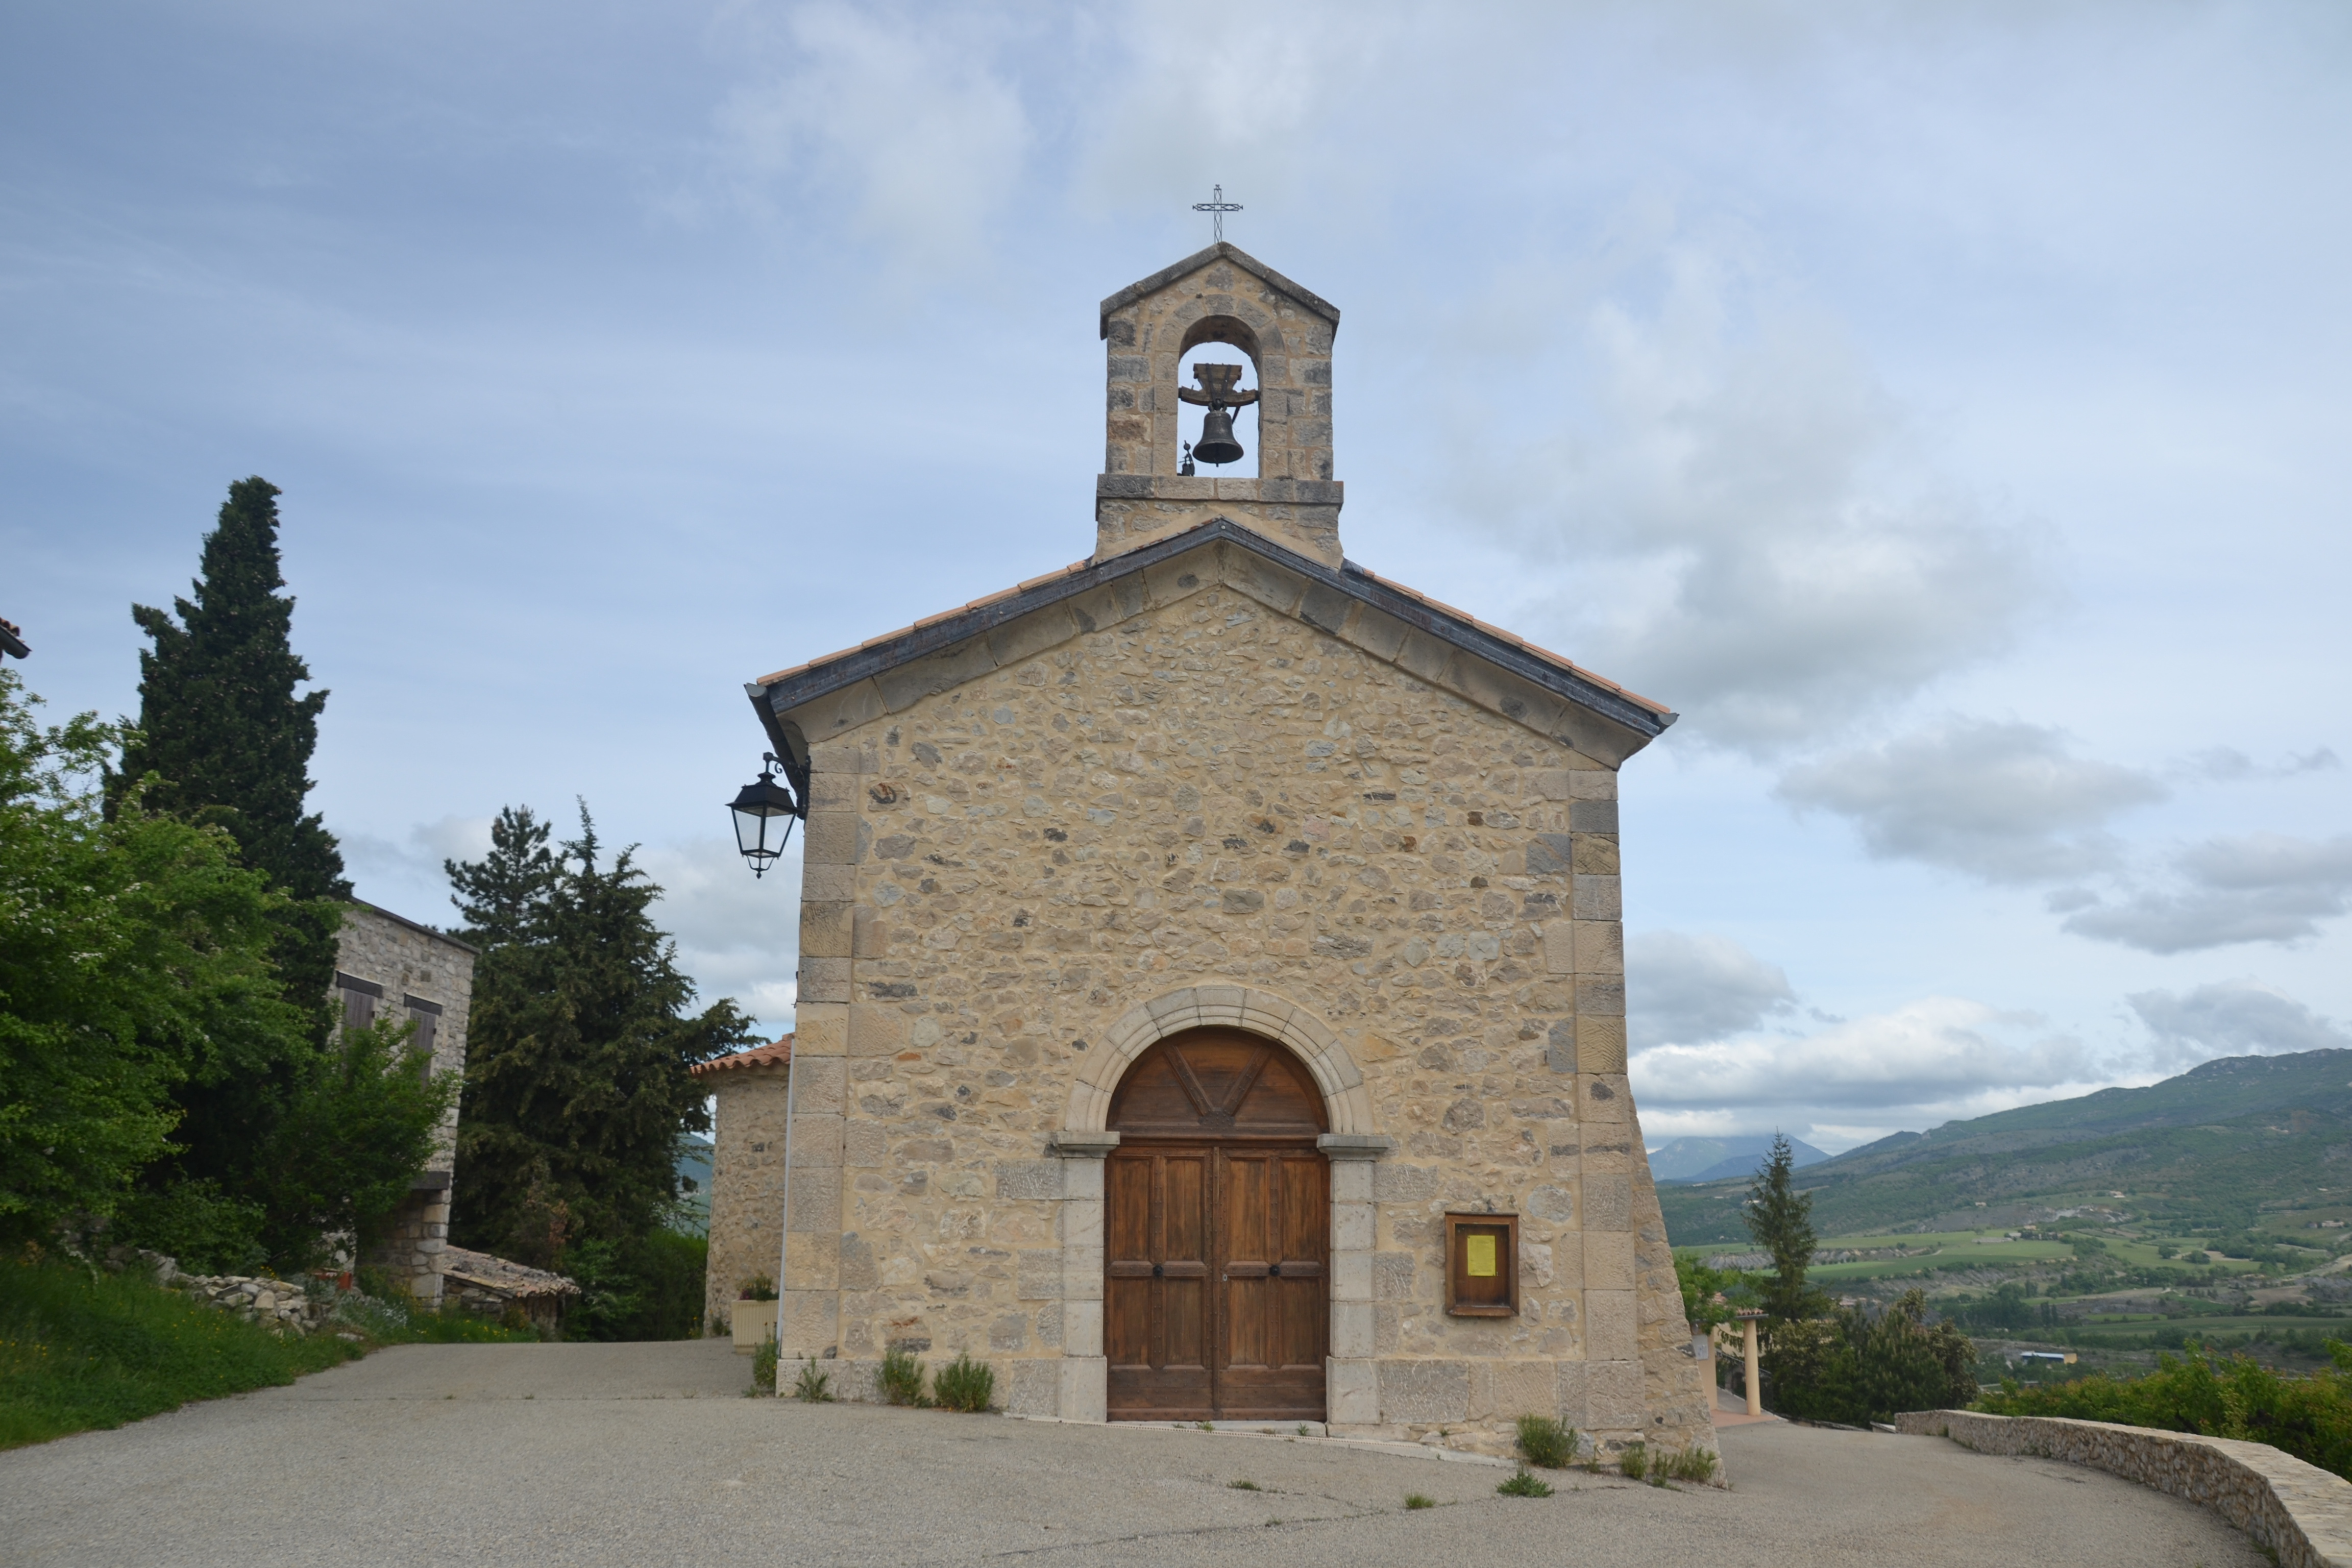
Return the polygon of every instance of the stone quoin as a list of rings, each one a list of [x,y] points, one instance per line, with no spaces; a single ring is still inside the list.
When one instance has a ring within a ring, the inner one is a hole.
[[[1344,559],[1332,440],[1335,308],[1223,242],[1104,300],[1108,428],[1090,559],[749,686],[760,723],[806,798],[798,1004],[790,1047],[708,1075],[720,1094],[713,1201],[712,1308],[781,1263],[782,1355],[827,1361],[838,1391],[865,1395],[886,1350],[988,1360],[1011,1411],[1068,1419],[1265,1419],[1500,1447],[1519,1415],[1554,1415],[1602,1443],[1713,1447],[1708,1369],[1694,1357],[1626,1076],[1618,787],[1620,767],[1674,721],[1667,709]],[[1259,454],[1254,479],[1179,473],[1178,362],[1203,342],[1251,363],[1262,398],[1238,432]],[[1448,1215],[1513,1216],[1469,1226],[1450,1266]]]

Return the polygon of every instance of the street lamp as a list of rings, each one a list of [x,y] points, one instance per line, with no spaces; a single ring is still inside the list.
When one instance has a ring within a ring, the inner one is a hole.
[[[782,764],[772,752],[764,754],[761,776],[744,786],[730,804],[740,851],[759,878],[782,854],[791,834],[792,825],[803,813],[788,789],[772,776]]]

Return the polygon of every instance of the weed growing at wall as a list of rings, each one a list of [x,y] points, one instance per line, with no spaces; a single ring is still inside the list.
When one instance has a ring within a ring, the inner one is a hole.
[[[831,1394],[829,1374],[817,1369],[814,1360],[803,1362],[793,1390],[793,1396],[804,1403],[833,1403],[835,1397]],[[771,1377],[772,1385],[773,1376],[772,1369]]]
[[[991,1406],[994,1391],[993,1371],[986,1363],[974,1363],[967,1353],[962,1353],[934,1375],[932,1399],[942,1409],[968,1413],[985,1413]]]
[[[925,1375],[923,1364],[910,1351],[893,1348],[886,1351],[877,1375],[877,1388],[885,1404],[909,1406],[929,1406],[932,1401],[924,1390]]]
[[[1555,1418],[1533,1415],[1518,1417],[1517,1446],[1528,1463],[1546,1468],[1564,1468],[1571,1462],[1578,1446],[1578,1436],[1574,1429],[1564,1426]]]

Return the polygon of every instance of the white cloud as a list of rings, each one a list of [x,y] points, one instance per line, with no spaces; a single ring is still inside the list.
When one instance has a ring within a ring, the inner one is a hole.
[[[2352,1048],[2352,1033],[2275,988],[2251,977],[2200,985],[2184,994],[2159,989],[2133,994],[2126,998],[2155,1037],[2161,1065],[2179,1069],[2215,1057],[2295,1052],[2326,1048]]]
[[[929,8],[912,13],[816,3],[790,10],[773,36],[752,25],[753,47],[781,51],[786,62],[761,82],[736,90],[719,113],[731,171],[754,193],[777,181],[845,189],[857,226],[904,266],[928,272],[971,258],[1019,182],[1034,135],[1017,89],[992,66],[993,21],[983,13]]]
[[[2233,747],[2217,746],[2201,751],[2176,763],[2169,771],[2177,775],[2216,783],[2282,779],[2313,772],[2337,770],[2342,762],[2333,749],[2322,746],[2307,752],[2292,754],[2283,762],[2268,764],[2259,763]]]
[[[1628,938],[1626,951],[1629,1038],[1635,1050],[1669,1043],[1703,1044],[1757,1028],[1769,1016],[1790,1011],[1797,1001],[1783,970],[1755,956],[1734,940],[1717,936],[1662,931],[1637,933]]]
[[[1612,298],[1588,311],[1585,346],[1596,384],[1591,412],[1563,412],[1553,433],[1508,454],[1466,452],[1460,486],[1474,514],[1536,558],[1568,558],[1585,570],[1554,600],[1580,658],[1683,710],[1700,739],[1762,756],[1831,737],[1957,668],[2006,650],[2024,619],[2052,603],[2053,584],[2033,537],[1917,461],[1905,415],[1844,330],[1822,313],[1780,300],[1727,242],[1703,244],[1685,237],[1664,242],[1655,266],[1626,279],[1625,290],[1654,285],[1664,300],[1648,312]]]
[[[2165,955],[2252,942],[2294,942],[2317,935],[2320,922],[2352,909],[2352,834],[2316,841],[2267,833],[2210,838],[2178,854],[2172,864],[2179,885],[2131,891],[2112,903],[2078,889],[2062,895],[2056,907],[2074,910],[2063,924],[2068,931]]]
[[[2019,883],[2076,878],[2112,868],[2120,858],[2117,845],[2101,830],[2116,813],[2165,798],[2162,786],[2144,773],[2116,764],[2073,756],[2063,732],[2033,725],[1954,717],[1877,746],[1852,750],[1789,770],[1777,789],[1782,798],[1801,809],[1823,808],[1852,819],[1874,858],[1916,859],[1952,868],[1991,881]]]
[[[665,892],[652,910],[653,918],[677,939],[680,964],[696,981],[702,1005],[730,995],[771,1034],[790,1028],[796,991],[800,868],[796,847],[761,879],[752,877],[730,839],[710,838],[641,848],[638,862]]]
[[[2044,1032],[2038,1016],[2003,1011],[1963,998],[1928,997],[1890,1011],[1840,1023],[1802,1037],[1755,1034],[1704,1045],[1663,1045],[1636,1053],[1632,1065],[1637,1101],[1648,1110],[1739,1107],[1751,1113],[1783,1108],[1907,1110],[1941,1119],[1980,1112],[1966,1107],[2004,1097],[2099,1079],[2099,1068],[2080,1040]]]

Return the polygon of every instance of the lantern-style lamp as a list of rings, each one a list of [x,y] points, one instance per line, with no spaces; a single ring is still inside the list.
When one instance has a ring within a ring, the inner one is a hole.
[[[782,764],[773,753],[764,753],[761,776],[744,786],[730,804],[740,851],[759,878],[780,857],[788,842],[793,822],[803,814],[789,790],[773,776]]]

